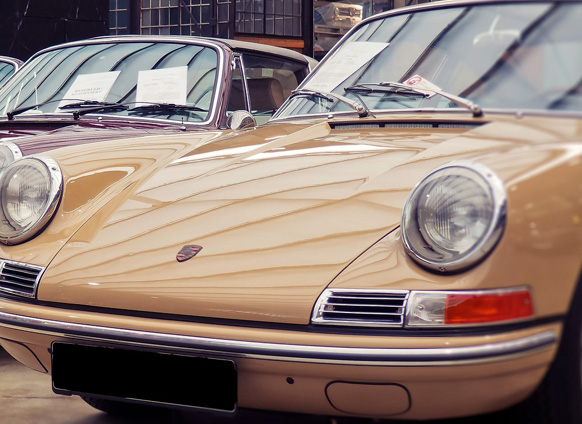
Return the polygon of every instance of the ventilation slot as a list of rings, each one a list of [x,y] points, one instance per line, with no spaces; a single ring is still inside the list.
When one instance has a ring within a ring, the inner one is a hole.
[[[25,297],[35,297],[36,293],[37,285],[44,268],[32,265],[7,261],[0,261],[0,292],[4,292]]]
[[[340,325],[377,327],[402,327],[408,295],[408,291],[375,291],[361,290],[327,289],[322,294],[316,304],[312,320],[313,324]]]
[[[331,129],[342,130],[359,130],[384,128],[389,129],[460,129],[471,130],[483,124],[479,123],[449,122],[414,122],[406,121],[402,122],[398,121],[391,121],[387,122],[365,123],[358,122],[334,124],[335,123],[330,123]]]

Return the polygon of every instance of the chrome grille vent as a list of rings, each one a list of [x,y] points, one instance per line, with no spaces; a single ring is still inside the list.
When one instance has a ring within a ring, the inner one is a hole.
[[[326,289],[320,296],[315,306],[312,318],[312,323],[316,324],[379,327],[403,327],[404,315],[409,292],[404,290],[372,290]]]
[[[31,298],[35,297],[38,283],[44,269],[43,267],[11,261],[0,261],[0,292],[3,292]]]

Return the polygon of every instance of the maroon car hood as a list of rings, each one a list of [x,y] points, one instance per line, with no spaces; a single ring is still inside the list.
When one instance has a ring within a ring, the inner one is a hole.
[[[0,121],[0,141],[5,140],[17,144],[24,155],[39,153],[52,149],[68,146],[108,140],[143,136],[153,134],[179,132],[183,131],[180,126],[173,123],[164,124],[135,121],[67,121],[60,120],[56,121],[21,121]]]

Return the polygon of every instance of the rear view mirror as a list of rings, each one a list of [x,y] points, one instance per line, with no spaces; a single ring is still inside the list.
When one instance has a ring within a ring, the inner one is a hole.
[[[228,116],[226,124],[229,129],[236,130],[240,130],[255,127],[257,124],[255,119],[249,111],[239,110],[234,112]]]

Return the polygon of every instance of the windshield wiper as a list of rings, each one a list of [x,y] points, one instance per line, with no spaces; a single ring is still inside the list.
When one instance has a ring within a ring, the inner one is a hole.
[[[78,101],[78,99],[71,99],[71,101],[75,100],[75,102],[66,104],[58,108],[62,110],[71,109],[83,109],[72,112],[75,119],[77,119],[82,115],[108,109],[116,109],[118,108],[127,109],[127,107],[119,103],[104,102],[89,100],[84,100]],[[51,100],[37,104],[15,109],[7,113],[8,120],[13,120],[15,116],[36,108],[38,108],[50,103],[68,101],[68,99],[60,99],[58,100]]]
[[[163,112],[203,112],[207,113],[210,111],[197,106],[191,105],[185,105],[169,103],[160,103],[138,102],[133,102],[139,105],[135,107],[130,109],[129,108],[129,112],[135,112],[143,114],[141,115],[146,115],[150,112],[160,111]],[[201,120],[205,120],[205,115],[197,114]]]
[[[192,105],[184,105],[169,103],[162,103],[140,104],[145,102],[138,102],[140,105],[130,109],[130,111],[136,111],[159,110],[180,110],[200,112],[208,112],[208,110]]]
[[[380,91],[406,95],[416,95],[426,97],[430,96],[427,92],[442,96],[456,104],[465,108],[471,111],[474,117],[479,117],[483,115],[483,111],[480,106],[468,99],[440,90],[425,88],[426,87],[419,88],[396,82],[381,82],[377,83],[363,83],[344,88],[345,92],[354,91]]]
[[[319,98],[325,99],[330,102],[334,102],[334,99],[339,101],[347,105],[358,113],[359,117],[367,117],[370,113],[367,107],[362,103],[349,99],[344,96],[335,93],[327,92],[323,92],[306,89],[300,89],[292,92],[289,98],[300,96]]]
[[[68,104],[61,107],[58,109],[80,109],[73,111],[74,119],[79,119],[79,117],[88,114],[101,111],[108,110],[113,110],[117,109],[122,110],[127,110],[128,106],[120,103],[112,102],[86,101],[81,102]]]
[[[7,113],[8,120],[13,120],[15,116],[50,103],[66,101],[70,100],[75,102],[66,104],[58,108],[59,110],[76,109],[73,113],[74,119],[79,119],[80,116],[96,112],[113,109],[129,110],[128,103],[104,102],[89,100],[67,99],[60,99],[58,100],[51,100],[37,104],[15,109]],[[167,111],[170,110],[182,110],[198,112],[207,112],[209,111],[196,106],[188,105],[182,105],[166,103],[159,103],[143,104],[146,102],[139,102],[140,106],[130,109],[130,111],[159,110]]]
[[[50,100],[52,101],[48,101],[20,108],[14,109],[6,113],[8,120],[13,120],[15,116],[21,114],[25,112],[42,106],[53,102],[60,101],[62,100]]]
[[[407,86],[399,87],[394,86],[390,85],[384,85],[387,83],[361,83],[355,85],[344,88],[344,91],[349,92],[376,92],[396,94],[409,95],[415,97],[428,97],[428,94],[419,91]]]
[[[97,106],[102,106],[119,105],[119,103],[104,102],[91,100],[82,100],[77,102],[71,103],[69,103],[59,107],[59,109],[72,109]]]

